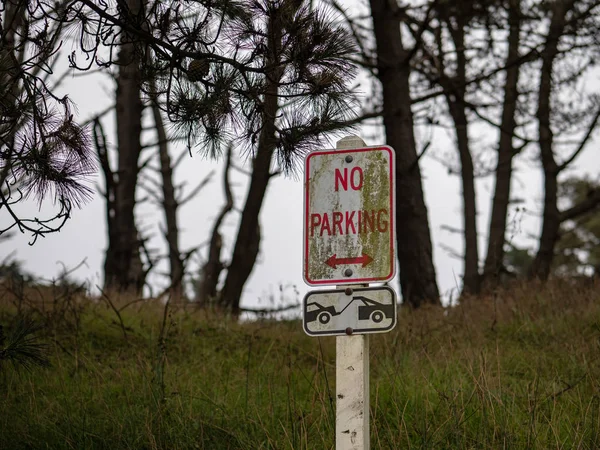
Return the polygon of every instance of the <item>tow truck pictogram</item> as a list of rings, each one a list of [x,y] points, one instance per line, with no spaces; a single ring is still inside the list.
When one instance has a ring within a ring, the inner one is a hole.
[[[394,328],[397,322],[396,311],[397,299],[394,291],[389,286],[361,287],[309,292],[303,300],[303,328],[307,334],[315,336],[353,334],[378,333],[386,332]]]
[[[350,302],[348,302],[344,308],[338,311],[334,306],[324,306],[316,301],[307,304],[305,318],[305,322],[310,323],[318,320],[322,324],[326,324],[330,322],[332,317],[340,315],[352,304],[356,301],[363,302],[358,307],[358,320],[370,320],[376,323],[380,323],[385,318],[392,318],[394,313],[394,304],[384,304],[363,296],[354,296]]]

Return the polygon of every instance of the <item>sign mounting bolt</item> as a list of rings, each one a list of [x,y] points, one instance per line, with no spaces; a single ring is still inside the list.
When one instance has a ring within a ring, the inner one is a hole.
[[[351,335],[353,334],[353,329],[351,327],[347,327],[345,331],[346,334],[350,336]]]
[[[353,156],[349,155],[348,154],[345,158],[345,160],[347,163],[351,163],[353,160]]]
[[[353,273],[352,269],[348,268],[344,271],[344,275],[347,277],[349,277],[353,275]]]
[[[353,292],[352,288],[346,288],[345,290],[345,294],[348,296],[352,295],[353,293]]]

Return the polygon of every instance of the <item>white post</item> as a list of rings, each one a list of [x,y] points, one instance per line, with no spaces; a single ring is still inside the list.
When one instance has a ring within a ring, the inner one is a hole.
[[[368,335],[336,336],[336,450],[370,450],[369,412],[369,356]],[[358,136],[348,136],[337,142],[336,149],[340,150],[366,147],[365,142]],[[338,286],[339,290],[349,286]]]
[[[366,147],[365,141],[361,138],[357,136],[351,135],[353,136],[348,136],[341,139],[336,143],[336,150],[346,150],[350,149]]]
[[[370,450],[369,421],[369,356],[368,335],[356,335],[352,336],[336,336],[336,450]]]

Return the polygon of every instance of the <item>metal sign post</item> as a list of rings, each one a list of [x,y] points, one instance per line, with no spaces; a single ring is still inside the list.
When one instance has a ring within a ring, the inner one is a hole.
[[[388,146],[367,147],[363,140],[352,135],[337,142],[336,150],[311,152],[305,159],[304,278],[308,285],[337,285],[335,290],[309,292],[303,302],[303,326],[306,333],[313,336],[336,335],[336,450],[370,450],[369,403],[369,357],[368,334],[390,331],[397,323],[395,291],[387,287],[370,287],[363,283],[389,281],[395,275],[395,158],[393,150]]]
[[[336,336],[336,450],[370,450],[370,410],[369,354],[368,335]],[[360,138],[355,136],[351,136],[342,139],[335,144],[338,150],[356,147],[363,147],[367,144]]]
[[[336,336],[336,450],[370,450],[369,386],[369,354],[368,335]]]

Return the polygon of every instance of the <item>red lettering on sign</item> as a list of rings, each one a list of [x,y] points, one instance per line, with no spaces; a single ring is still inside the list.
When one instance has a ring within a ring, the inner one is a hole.
[[[311,229],[310,233],[311,237],[314,236],[314,232],[315,228],[321,224],[321,215],[319,214],[313,214],[315,213],[311,214]]]
[[[345,221],[346,225],[345,230],[346,228],[346,234],[350,234],[349,229],[351,226],[352,230],[352,234],[356,234],[356,231],[354,223],[354,216],[356,212],[355,211],[351,211],[351,212],[346,211],[345,216]]]
[[[386,220],[382,220],[381,217],[384,213],[386,217],[388,214],[387,210],[383,209],[382,209],[378,211],[377,216],[377,228],[379,232],[386,232],[388,227],[388,221]]]
[[[327,234],[330,235],[331,235],[331,229],[329,221],[328,214],[323,214],[322,226],[321,227],[320,236],[324,236],[323,235],[326,229],[327,230]]]
[[[374,210],[343,211],[336,211],[328,213],[313,213],[310,217],[310,236],[313,237],[317,231],[320,236],[363,234],[374,232],[385,233],[389,231],[389,211],[386,209]]]
[[[362,168],[358,167],[353,167],[350,173],[350,186],[354,191],[359,190],[362,188],[364,181],[364,176]],[[344,191],[348,191],[348,168],[344,168],[342,173],[339,169],[335,169],[334,175],[334,179],[335,191],[339,191],[340,185]]]
[[[364,226],[363,233],[366,233],[370,231],[374,231],[375,212],[373,209],[370,213],[370,215],[368,211],[363,211]]]
[[[334,212],[333,215],[333,233],[335,236],[336,232],[336,226],[339,231],[339,235],[343,235],[342,224],[342,223],[344,216],[342,212]]]
[[[351,186],[353,190],[359,190],[362,188],[364,179],[362,168],[358,167],[354,167],[351,172],[350,176],[351,180]],[[356,173],[358,173],[359,179],[358,178],[358,183],[355,184],[356,177],[355,176]]]
[[[335,191],[339,191],[339,187],[338,182],[342,184],[343,191],[347,191],[348,187],[348,183],[347,176],[348,169],[344,167],[344,172],[343,176],[339,169],[335,169]]]

